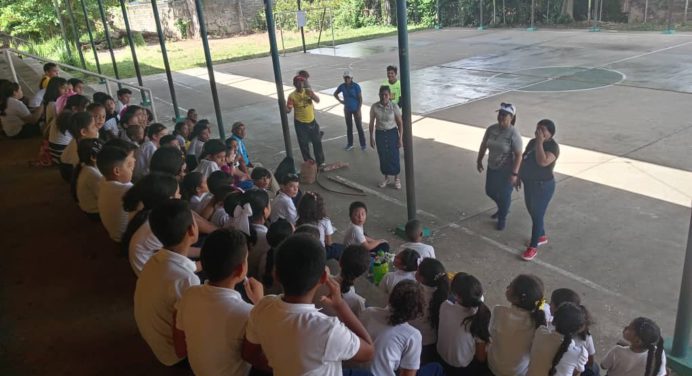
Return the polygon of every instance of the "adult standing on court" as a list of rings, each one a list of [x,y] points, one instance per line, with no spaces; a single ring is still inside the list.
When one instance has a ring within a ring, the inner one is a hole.
[[[484,170],[483,161],[486,151],[489,151],[485,188],[486,194],[497,204],[497,210],[490,218],[497,219],[496,230],[503,230],[506,225],[506,218],[510,208],[512,189],[517,185],[522,153],[522,141],[521,136],[515,127],[516,119],[516,108],[510,103],[501,103],[497,117],[497,123],[487,128],[480,147],[477,160],[477,169],[480,173]]]
[[[400,108],[390,100],[390,88],[386,85],[382,85],[379,90],[379,96],[380,100],[371,106],[369,127],[371,147],[375,148],[376,144],[380,165],[380,171],[384,175],[384,179],[378,186],[384,189],[388,184],[393,183],[396,189],[401,189],[401,182],[399,177],[400,167],[399,149],[402,145],[402,120]],[[390,175],[394,180],[390,181]]]
[[[400,99],[401,95],[401,84],[397,76],[398,70],[396,66],[390,65],[386,67],[387,79],[383,84],[388,86],[390,90],[390,101],[396,104],[401,107]]]
[[[344,105],[344,115],[347,127],[347,144],[344,149],[348,151],[353,150],[353,123],[355,123],[359,138],[360,146],[362,150],[366,150],[366,142],[362,124],[362,112],[361,114],[362,100],[361,86],[353,81],[353,75],[350,70],[346,70],[343,74],[344,83],[340,84],[334,92],[334,96],[340,103]],[[341,92],[343,99],[338,96]]]
[[[559,146],[553,138],[556,130],[554,122],[544,118],[538,122],[535,133],[535,138],[529,141],[523,154],[523,159],[520,170],[520,179],[524,186],[525,203],[532,220],[532,230],[531,237],[528,247],[521,257],[525,260],[530,261],[537,255],[537,247],[548,242],[544,228],[544,217],[549,203],[555,191],[555,182],[553,171],[556,161],[559,156]]]
[[[295,107],[294,120],[294,125],[301,153],[304,161],[314,160],[319,167],[323,167],[325,159],[321,139],[322,135],[318,124],[315,119],[313,102],[319,103],[320,99],[312,90],[305,87],[305,78],[301,76],[295,76],[292,81],[295,89],[288,97],[286,113],[290,113]],[[311,157],[309,145],[312,144],[315,155],[315,160]]]

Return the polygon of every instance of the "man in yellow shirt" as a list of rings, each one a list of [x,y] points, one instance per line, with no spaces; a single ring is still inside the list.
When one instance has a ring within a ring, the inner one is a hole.
[[[295,108],[294,117],[294,124],[297,137],[302,156],[305,161],[314,160],[319,167],[323,167],[325,160],[323,149],[321,141],[322,135],[318,124],[315,119],[313,102],[319,103],[320,99],[312,90],[305,88],[305,78],[301,76],[295,76],[293,80],[293,84],[296,90],[291,93],[288,98],[286,112],[289,113]],[[309,146],[311,142],[315,155],[315,159],[311,158]]]

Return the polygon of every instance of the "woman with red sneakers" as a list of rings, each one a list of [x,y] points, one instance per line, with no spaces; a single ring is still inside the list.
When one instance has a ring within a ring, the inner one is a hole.
[[[553,138],[556,130],[554,122],[544,118],[538,122],[535,133],[535,138],[529,141],[523,154],[522,162],[519,174],[524,187],[525,204],[532,219],[532,229],[531,238],[528,247],[521,257],[525,260],[530,261],[537,255],[537,246],[548,243],[544,228],[544,217],[549,203],[555,191],[555,182],[553,171],[556,161],[559,155],[559,146]]]

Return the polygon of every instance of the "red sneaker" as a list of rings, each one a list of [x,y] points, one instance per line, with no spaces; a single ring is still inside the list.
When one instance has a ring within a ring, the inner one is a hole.
[[[528,247],[525,252],[521,256],[523,260],[528,261],[529,261],[533,260],[536,256],[538,251],[537,248],[532,247]]]
[[[547,236],[544,235],[538,238],[538,240],[537,245],[539,246],[544,245],[548,243],[548,239]]]

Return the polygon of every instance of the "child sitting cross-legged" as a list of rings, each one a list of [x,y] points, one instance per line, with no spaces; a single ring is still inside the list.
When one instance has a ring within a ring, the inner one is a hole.
[[[367,362],[372,360],[374,350],[370,336],[342,298],[339,285],[329,277],[324,250],[318,240],[306,235],[294,235],[282,242],[275,255],[275,276],[284,287],[284,294],[277,296],[265,296],[252,310],[248,321],[242,355],[244,359],[254,365],[262,367],[265,358],[264,370],[271,368],[276,376],[312,375],[342,376],[342,361]],[[337,313],[337,317],[329,317],[318,311],[312,303],[315,293],[321,284],[329,285],[330,295],[323,297],[323,304],[329,306]]]
[[[395,271],[389,272],[383,276],[378,286],[386,295],[390,294],[396,284],[403,280],[416,280],[415,276],[421,259],[420,255],[415,250],[406,248],[398,253],[397,254],[394,259],[393,264],[396,269]]]
[[[421,288],[415,281],[405,280],[396,285],[389,297],[387,308],[368,308],[362,313],[361,318],[368,332],[374,338],[375,355],[369,369],[376,376],[440,376],[444,374],[441,366],[437,363],[429,363],[421,367],[422,337],[420,331],[408,323],[423,315],[423,311],[426,309]]]
[[[363,245],[371,254],[375,254],[380,251],[388,252],[390,248],[386,240],[381,239],[377,240],[365,235],[364,227],[367,217],[367,207],[364,202],[355,201],[349,205],[349,214],[351,222],[344,232],[344,238],[343,245],[346,247],[353,244],[359,245]]]
[[[184,361],[184,355],[179,355],[175,350],[173,336],[177,303],[187,288],[201,283],[195,272],[197,265],[187,257],[190,246],[198,240],[198,229],[187,202],[177,199],[170,199],[153,209],[149,217],[150,226],[155,236],[161,241],[163,248],[154,254],[144,267],[137,281],[134,296],[134,316],[139,331],[159,361],[165,365],[172,366]]]
[[[340,290],[343,298],[356,316],[359,316],[362,311],[365,310],[365,299],[356,293],[354,285],[355,280],[368,271],[370,263],[370,257],[363,246],[355,245],[351,245],[345,249],[339,260],[340,273],[337,277],[332,277],[340,286]],[[330,316],[336,316],[336,313],[328,306],[323,306],[321,298],[330,292],[324,284],[318,291],[315,296],[314,302],[317,307],[322,309],[323,313]]]
[[[405,232],[408,242],[401,245],[399,251],[406,249],[413,249],[423,258],[435,258],[434,248],[432,246],[422,243],[423,235],[423,227],[419,220],[414,219],[408,221],[405,226]]]
[[[273,200],[271,205],[272,207],[270,218],[270,222],[274,223],[277,219],[282,218],[286,220],[293,225],[296,225],[298,218],[297,210],[293,200],[297,195],[299,191],[299,177],[294,174],[287,174],[280,183],[280,190]]]
[[[103,225],[111,238],[116,242],[120,242],[122,235],[127,227],[128,217],[122,206],[122,197],[132,186],[131,180],[135,163],[134,151],[136,147],[128,142],[117,140],[112,140],[105,144],[97,157],[97,167],[105,179],[100,183],[97,204],[99,214]]]
[[[246,235],[239,231],[231,229],[221,229],[214,232],[207,237],[201,252],[201,262],[208,279],[207,284],[189,287],[183,294],[177,308],[174,338],[177,353],[181,356],[187,353],[190,365],[195,375],[203,376],[210,375],[246,376],[251,366],[241,358],[241,348],[245,333],[245,328],[252,305],[243,301],[240,293],[233,288],[243,282],[245,293],[254,305],[264,296],[262,284],[253,278],[246,279],[248,267],[248,249]]]
[[[296,225],[309,224],[313,225],[318,229],[320,241],[325,248],[328,259],[339,259],[344,248],[342,244],[333,242],[332,237],[335,231],[331,221],[326,212],[326,207],[324,199],[319,193],[308,191],[303,195],[298,204],[297,211],[299,217]]]

